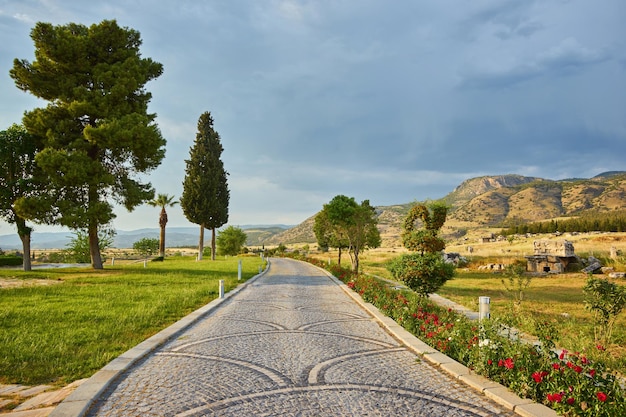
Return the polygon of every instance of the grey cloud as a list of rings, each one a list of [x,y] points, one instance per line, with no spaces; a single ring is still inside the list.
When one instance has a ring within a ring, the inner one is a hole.
[[[590,49],[582,45],[574,38],[568,38],[552,48],[528,60],[520,61],[516,65],[494,69],[479,68],[465,71],[461,76],[460,87],[470,89],[497,89],[511,87],[526,81],[540,77],[562,76],[584,70],[585,67],[597,64],[610,59],[610,55],[606,51]]]

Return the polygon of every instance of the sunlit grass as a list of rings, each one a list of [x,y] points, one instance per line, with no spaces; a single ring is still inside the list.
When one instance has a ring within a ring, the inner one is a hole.
[[[89,376],[120,354],[217,297],[219,280],[224,279],[226,292],[237,286],[238,258],[196,262],[192,258],[174,257],[162,262],[150,262],[145,269],[143,263],[108,267],[101,271],[74,269],[25,272],[0,270],[0,278],[39,279],[50,279],[63,281],[55,285],[4,289],[0,290],[0,383],[40,384],[49,383],[63,384]],[[242,282],[257,274],[262,261],[257,257],[245,257],[242,264]]]

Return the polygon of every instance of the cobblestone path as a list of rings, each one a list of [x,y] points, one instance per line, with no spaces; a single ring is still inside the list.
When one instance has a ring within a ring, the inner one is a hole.
[[[272,259],[270,270],[182,334],[134,366],[110,387],[91,409],[89,416],[402,416],[466,416],[515,415],[474,390],[461,384],[423,361],[393,338],[322,271],[306,263],[285,259]]]

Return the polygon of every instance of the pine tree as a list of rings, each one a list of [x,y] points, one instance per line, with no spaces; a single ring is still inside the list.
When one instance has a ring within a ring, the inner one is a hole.
[[[220,158],[223,150],[218,132],[213,129],[213,119],[209,111],[200,116],[198,123],[198,130],[194,144],[190,150],[190,157],[186,162],[186,174],[183,184],[183,191],[180,201],[181,206],[186,217],[190,222],[200,225],[199,253],[197,259],[202,259],[204,240],[204,228],[212,230],[211,247],[211,256],[214,261],[216,250],[216,229],[227,223],[228,219],[229,192],[227,184],[227,173]]]
[[[15,59],[10,74],[18,88],[48,102],[46,108],[38,108],[25,113],[23,123],[29,133],[44,140],[44,148],[37,154],[36,163],[49,178],[48,193],[37,198],[23,198],[18,207],[28,218],[47,223],[64,225],[75,230],[87,230],[92,264],[95,269],[103,269],[97,233],[101,225],[107,225],[114,217],[112,201],[120,203],[129,211],[155,196],[151,184],[139,182],[135,177],[158,167],[165,154],[165,142],[155,122],[156,115],[146,112],[151,96],[144,88],[145,84],[161,75],[163,66],[147,58],[142,58],[139,49],[141,42],[139,33],[131,29],[119,27],[115,21],[105,21],[88,27],[72,23],[62,26],[54,26],[48,23],[37,23],[31,33],[35,46],[35,62]]]

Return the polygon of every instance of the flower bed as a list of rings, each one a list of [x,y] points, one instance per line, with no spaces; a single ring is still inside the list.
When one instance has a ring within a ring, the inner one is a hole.
[[[591,361],[584,353],[563,351],[556,353],[551,337],[555,331],[550,323],[542,323],[537,326],[538,343],[533,345],[519,340],[514,340],[505,332],[505,327],[496,319],[484,320],[479,324],[451,310],[439,306],[411,291],[393,288],[388,283],[369,276],[361,275],[355,278],[350,272],[335,265],[328,266],[319,260],[306,259],[310,262],[327,269],[360,295],[365,301],[373,304],[382,312],[429,345],[480,374],[506,386],[518,395],[546,405],[566,416],[626,416],[626,404],[625,391],[620,384],[620,380],[600,361]]]

